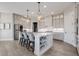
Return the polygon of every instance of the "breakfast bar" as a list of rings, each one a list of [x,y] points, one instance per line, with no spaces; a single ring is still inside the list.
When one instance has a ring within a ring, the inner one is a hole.
[[[34,33],[35,37],[35,43],[34,54],[37,55],[41,55],[45,53],[46,51],[52,47],[53,47],[53,33],[51,32],[36,32],[38,33]]]

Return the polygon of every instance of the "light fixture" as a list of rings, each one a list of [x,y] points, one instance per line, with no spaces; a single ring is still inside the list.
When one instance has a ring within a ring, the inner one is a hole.
[[[46,6],[48,5],[44,5],[44,8],[48,7]]]
[[[27,14],[26,21],[29,22],[30,22],[31,19],[28,14],[29,10],[27,8]]]
[[[54,15],[54,12],[51,12],[51,15]]]
[[[44,19],[44,18],[41,13],[40,10],[40,2],[36,2],[38,3],[38,14],[37,18],[40,22],[40,20]]]
[[[34,12],[30,13],[33,14],[34,14]]]

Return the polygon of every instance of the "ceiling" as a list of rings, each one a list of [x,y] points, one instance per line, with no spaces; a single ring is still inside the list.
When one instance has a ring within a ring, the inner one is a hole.
[[[0,12],[6,12],[15,13],[26,16],[27,15],[26,13],[27,7],[29,10],[29,14],[34,16],[37,15],[38,9],[38,4],[35,2],[0,2]],[[44,15],[50,15],[52,11],[55,15],[56,14],[62,12],[68,7],[71,6],[73,6],[74,3],[70,2],[41,2],[41,13]],[[44,6],[45,5],[48,7],[44,8]]]

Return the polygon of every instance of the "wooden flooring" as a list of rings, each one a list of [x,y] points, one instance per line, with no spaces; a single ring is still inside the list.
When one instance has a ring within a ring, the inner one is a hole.
[[[26,49],[28,48],[22,47],[20,46],[17,41],[0,41],[0,56],[36,56],[31,52]],[[42,55],[44,56],[77,56],[77,53],[76,48],[69,44],[62,42],[63,41],[54,40],[54,44],[52,48],[47,51],[47,52]]]
[[[48,56],[77,56],[78,54],[76,48],[69,44],[62,41],[54,40],[54,46],[50,49],[48,50],[50,51],[48,51],[43,55]]]

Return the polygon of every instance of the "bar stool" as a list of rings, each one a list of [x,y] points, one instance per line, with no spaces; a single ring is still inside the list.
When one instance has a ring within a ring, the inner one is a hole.
[[[22,42],[24,47],[25,45],[28,49],[28,40],[29,40],[28,36],[26,32],[23,32],[23,42]]]
[[[24,42],[23,34],[24,33],[20,32],[20,39],[19,37],[20,41],[19,39],[19,45],[20,43],[22,47],[23,45],[23,40]]]
[[[28,33],[29,39],[28,41],[29,49],[31,48],[33,53],[34,51],[35,43],[34,39],[35,40],[34,34],[31,32]]]

